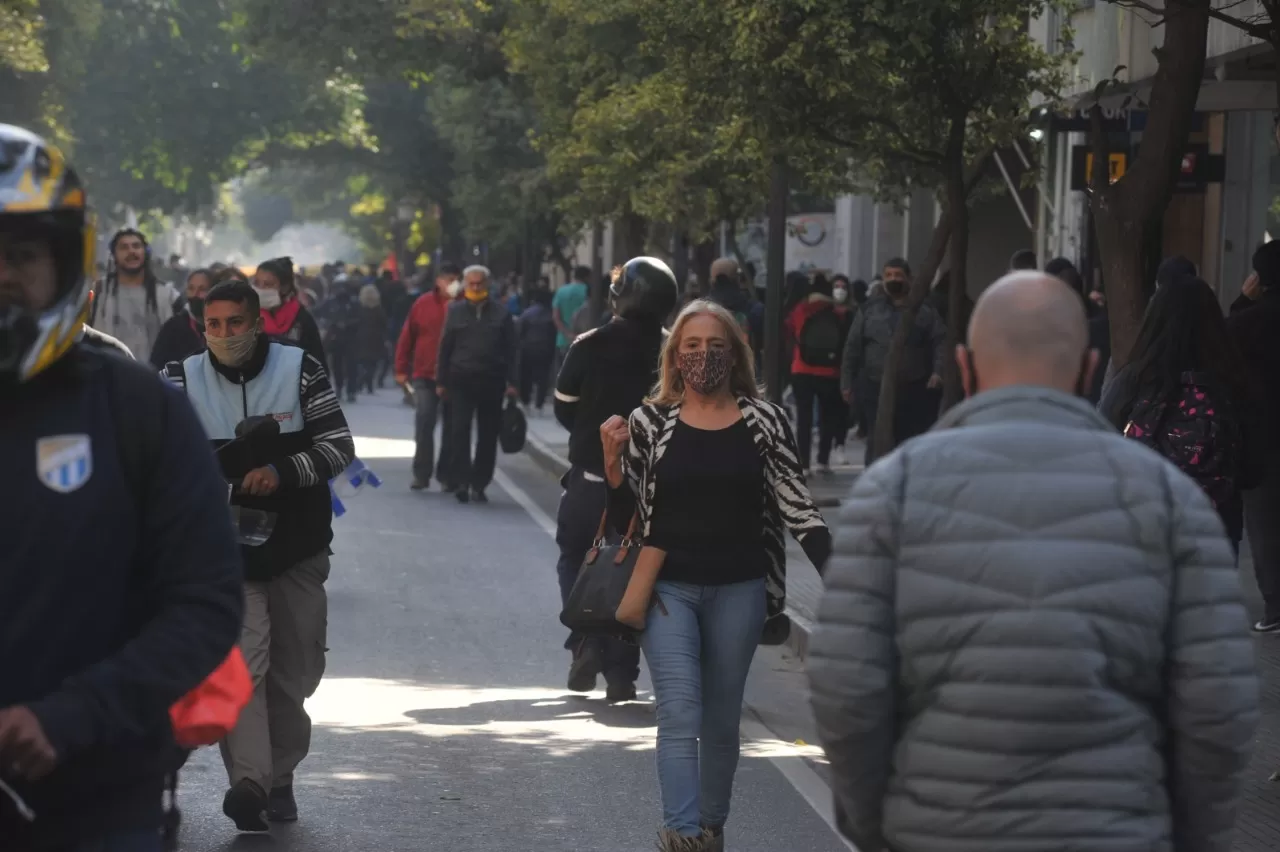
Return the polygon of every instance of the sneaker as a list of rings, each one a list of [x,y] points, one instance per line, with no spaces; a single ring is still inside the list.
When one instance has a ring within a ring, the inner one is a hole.
[[[584,693],[592,692],[596,688],[597,678],[601,670],[601,658],[597,645],[589,640],[584,640],[575,653],[569,672],[567,686],[570,691]]]
[[[459,488],[455,485],[450,483],[444,482],[440,483],[441,492],[447,494],[451,493],[455,493]]]
[[[239,831],[249,833],[267,833],[270,828],[263,815],[268,806],[268,796],[260,785],[250,779],[242,779],[234,784],[224,796],[223,813],[232,820]]]
[[[832,455],[832,464],[836,466],[845,466],[849,464],[848,456],[844,446],[838,446],[834,448]]]
[[[429,489],[429,481],[424,481],[414,478],[410,487],[412,491],[421,491]]]
[[[268,796],[267,819],[272,822],[296,822],[298,818],[298,811],[296,801],[293,794],[292,785],[273,788]]]
[[[458,488],[454,491],[454,495],[457,501],[462,504],[466,504],[470,502],[470,492],[465,488]]]
[[[1268,616],[1253,625],[1253,632],[1259,634],[1265,634],[1280,633],[1280,617]]]
[[[634,683],[616,683],[608,685],[606,696],[606,702],[613,704],[627,702],[636,700],[637,696],[637,691]]]
[[[484,491],[480,489],[472,489],[471,494],[471,500],[476,503],[481,504],[487,504],[489,501]]]

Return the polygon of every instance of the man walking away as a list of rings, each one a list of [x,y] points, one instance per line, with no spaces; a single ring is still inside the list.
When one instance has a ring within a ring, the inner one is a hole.
[[[977,302],[966,347],[955,353],[969,399],[948,412],[933,432],[908,443],[860,476],[845,504],[809,659],[815,715],[833,772],[838,825],[860,849],[898,852],[1187,850],[1229,852],[1237,799],[1259,715],[1258,684],[1233,552],[1219,517],[1198,485],[1156,454],[1117,433],[1080,395],[1099,363],[1088,348],[1084,309],[1078,296],[1050,275],[1022,272],[995,283]]]
[[[892,337],[903,314],[909,297],[911,271],[905,259],[894,258],[883,269],[883,292],[870,297],[855,318],[844,349],[841,389],[845,402],[856,402],[867,434],[866,464],[870,464],[875,452],[873,442],[881,387]],[[918,310],[914,329],[908,336],[899,366],[896,414],[894,421],[895,444],[899,444],[928,430],[937,416],[936,396],[930,391],[941,387],[944,350],[945,326],[938,312],[926,301]]]
[[[532,304],[521,315],[517,325],[520,341],[520,391],[521,401],[527,410],[534,403],[538,416],[542,414],[548,392],[554,358],[557,331],[553,322],[552,295],[549,290],[539,288],[532,293]]]
[[[1252,257],[1253,272],[1245,283],[1228,319],[1228,328],[1242,356],[1260,411],[1263,434],[1275,436],[1280,425],[1280,242],[1271,241],[1259,248]],[[1280,446],[1274,438],[1262,442],[1262,485],[1244,494],[1246,527],[1257,582],[1265,604],[1265,610],[1253,628],[1259,633],[1280,635],[1280,525]]]
[[[556,341],[557,351],[557,365],[562,363],[569,346],[574,338],[571,328],[575,315],[589,300],[589,287],[587,283],[592,275],[590,267],[580,266],[574,269],[573,280],[556,291],[553,298],[553,320],[558,332]]]
[[[412,382],[415,411],[415,453],[413,461],[413,490],[425,490],[429,487],[433,472],[434,436],[441,398],[437,394],[437,372],[438,358],[447,312],[452,300],[450,289],[460,279],[460,270],[452,263],[441,264],[433,290],[417,298],[401,331],[396,350],[396,382],[401,385]],[[445,448],[449,425],[447,417],[444,422],[439,466],[436,472],[445,491],[451,491],[455,486],[453,479],[447,475]]]
[[[150,251],[145,237],[135,229],[127,228],[116,232],[109,245],[112,263],[105,279],[95,290],[89,324],[124,343],[138,360],[147,362],[163,325],[172,317],[176,292],[167,284],[157,278],[150,267]]]
[[[614,271],[610,292],[614,319],[606,325],[577,339],[569,349],[555,389],[555,414],[560,423],[570,431],[569,457],[572,467],[562,480],[563,492],[558,512],[556,541],[560,549],[558,572],[562,601],[566,601],[598,529],[608,499],[600,425],[614,415],[626,417],[639,406],[656,381],[660,351],[664,338],[663,323],[676,305],[678,294],[675,276],[663,261],[641,256]],[[604,672],[610,702],[635,699],[639,660],[639,648],[612,639],[592,640],[573,634],[564,646],[573,652],[567,688],[579,692],[594,691],[599,673]]]
[[[223,662],[235,643],[241,615],[241,562],[227,513],[226,491],[190,403],[140,363],[79,341],[93,260],[86,252],[85,194],[75,174],[58,150],[24,130],[0,124],[0,470],[4,470],[6,494],[0,521],[0,847],[8,852],[39,850],[160,852],[164,781],[178,763],[168,710]]]
[[[457,477],[455,495],[459,502],[488,502],[485,491],[492,479],[496,465],[497,443],[501,426],[503,397],[517,395],[518,367],[518,342],[514,321],[504,305],[490,298],[491,278],[489,270],[482,266],[470,266],[464,272],[464,300],[451,306],[446,319],[439,352],[437,394],[449,400],[452,407],[450,474]],[[472,458],[471,431],[474,420],[476,429],[474,464]]]
[[[241,831],[265,832],[264,811],[270,820],[287,822],[298,819],[293,789],[294,771],[310,750],[311,721],[303,706],[318,686],[324,670],[328,603],[324,587],[329,575],[332,511],[328,482],[342,472],[354,456],[354,442],[323,365],[299,346],[274,342],[264,332],[257,292],[245,282],[229,281],[216,285],[207,296],[204,311],[208,350],[166,367],[165,376],[184,389],[215,449],[237,437],[237,426],[251,418],[267,418],[278,424],[278,431],[235,459],[221,457],[224,478],[236,484],[236,505],[277,514],[276,524],[265,544],[242,548],[246,566],[245,611],[241,647],[253,677],[254,692],[235,729],[220,745],[230,784],[222,809]]]

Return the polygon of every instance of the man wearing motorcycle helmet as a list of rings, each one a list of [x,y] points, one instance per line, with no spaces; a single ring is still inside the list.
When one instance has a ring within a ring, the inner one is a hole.
[[[162,787],[176,763],[168,709],[221,664],[237,639],[241,609],[239,552],[226,515],[226,492],[195,414],[183,396],[140,365],[82,341],[94,242],[83,189],[58,150],[20,128],[0,124],[0,463],[9,490],[0,523],[0,844],[5,850],[98,849],[145,852],[161,849]]]
[[[561,553],[557,567],[563,601],[567,599],[598,527],[608,496],[599,426],[612,415],[627,416],[638,407],[655,382],[664,334],[663,324],[676,305],[678,294],[675,276],[662,260],[641,256],[614,270],[609,294],[613,319],[601,327],[581,335],[569,347],[555,385],[555,415],[570,433],[569,457],[572,467],[563,480],[564,490],[558,512],[556,537]],[[606,697],[613,702],[630,700],[636,697],[635,683],[639,672],[639,649],[617,640],[594,640],[571,634],[565,645],[573,653],[567,688],[581,692],[593,691],[602,672],[607,683]]]

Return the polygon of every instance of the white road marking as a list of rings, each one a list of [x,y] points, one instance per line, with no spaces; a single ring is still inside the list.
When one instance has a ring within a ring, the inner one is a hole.
[[[501,470],[494,470],[494,481],[508,493],[517,504],[521,506],[537,525],[554,540],[556,535],[557,524],[541,507],[536,504],[529,494],[517,485]]]
[[[836,825],[831,789],[801,755],[767,756],[767,758],[848,849],[859,852],[858,848],[841,836]],[[554,540],[556,533],[556,522],[535,503],[528,493],[517,485],[501,469],[494,472],[494,481],[508,493],[516,503],[522,507],[536,524]],[[763,746],[785,745],[756,718],[744,713],[741,723],[741,731],[751,743]]]

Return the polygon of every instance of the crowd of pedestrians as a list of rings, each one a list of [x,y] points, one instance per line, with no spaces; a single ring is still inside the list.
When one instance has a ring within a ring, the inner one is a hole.
[[[873,283],[791,273],[783,304],[788,407],[764,400],[757,378],[766,330],[753,272],[729,257],[712,263],[705,293],[689,293],[661,259],[639,256],[618,267],[595,295],[587,268],[553,293],[548,281],[499,283],[487,267],[440,264],[405,281],[333,263],[306,277],[288,257],[264,260],[250,275],[231,265],[153,272],[147,237],[135,228],[114,234],[104,275],[95,282],[84,189],[58,149],[20,129],[0,125],[0,446],[17,498],[0,519],[0,849],[158,852],[176,825],[161,806],[186,758],[169,711],[227,665],[244,669],[243,707],[218,738],[228,782],[222,810],[245,833],[300,818],[294,778],[311,745],[306,703],[324,675],[332,528],[331,482],[352,464],[356,446],[341,406],[395,378],[414,408],[413,490],[439,485],[462,503],[487,502],[506,414],[517,404],[539,413],[548,397],[570,440],[556,533],[562,602],[607,540],[637,546],[655,581],[636,631],[568,634],[568,690],[590,693],[604,677],[608,703],[635,701],[642,655],[654,689],[662,852],[723,852],[739,755],[743,693],[756,648],[788,639],[786,537],[793,537],[826,584],[808,661],[815,717],[831,769],[839,830],[862,850],[1227,850],[1259,712],[1258,677],[1236,565],[1247,545],[1266,606],[1252,633],[1280,633],[1280,457],[1268,437],[1280,411],[1280,355],[1272,333],[1280,307],[1280,242],[1259,247],[1241,297],[1226,316],[1190,261],[1170,257],[1155,276],[1143,325],[1122,364],[1111,359],[1106,301],[1067,260],[1016,253],[1008,274],[951,317],[930,300],[919,306],[894,376],[884,372],[912,290],[910,264],[893,258]],[[855,430],[868,437],[867,463],[837,515],[825,520],[808,491],[811,476],[828,474]],[[873,445],[883,382],[897,382],[892,449]],[[940,413],[946,360],[953,359],[966,401]],[[947,322],[964,325],[954,353],[943,346]]]

